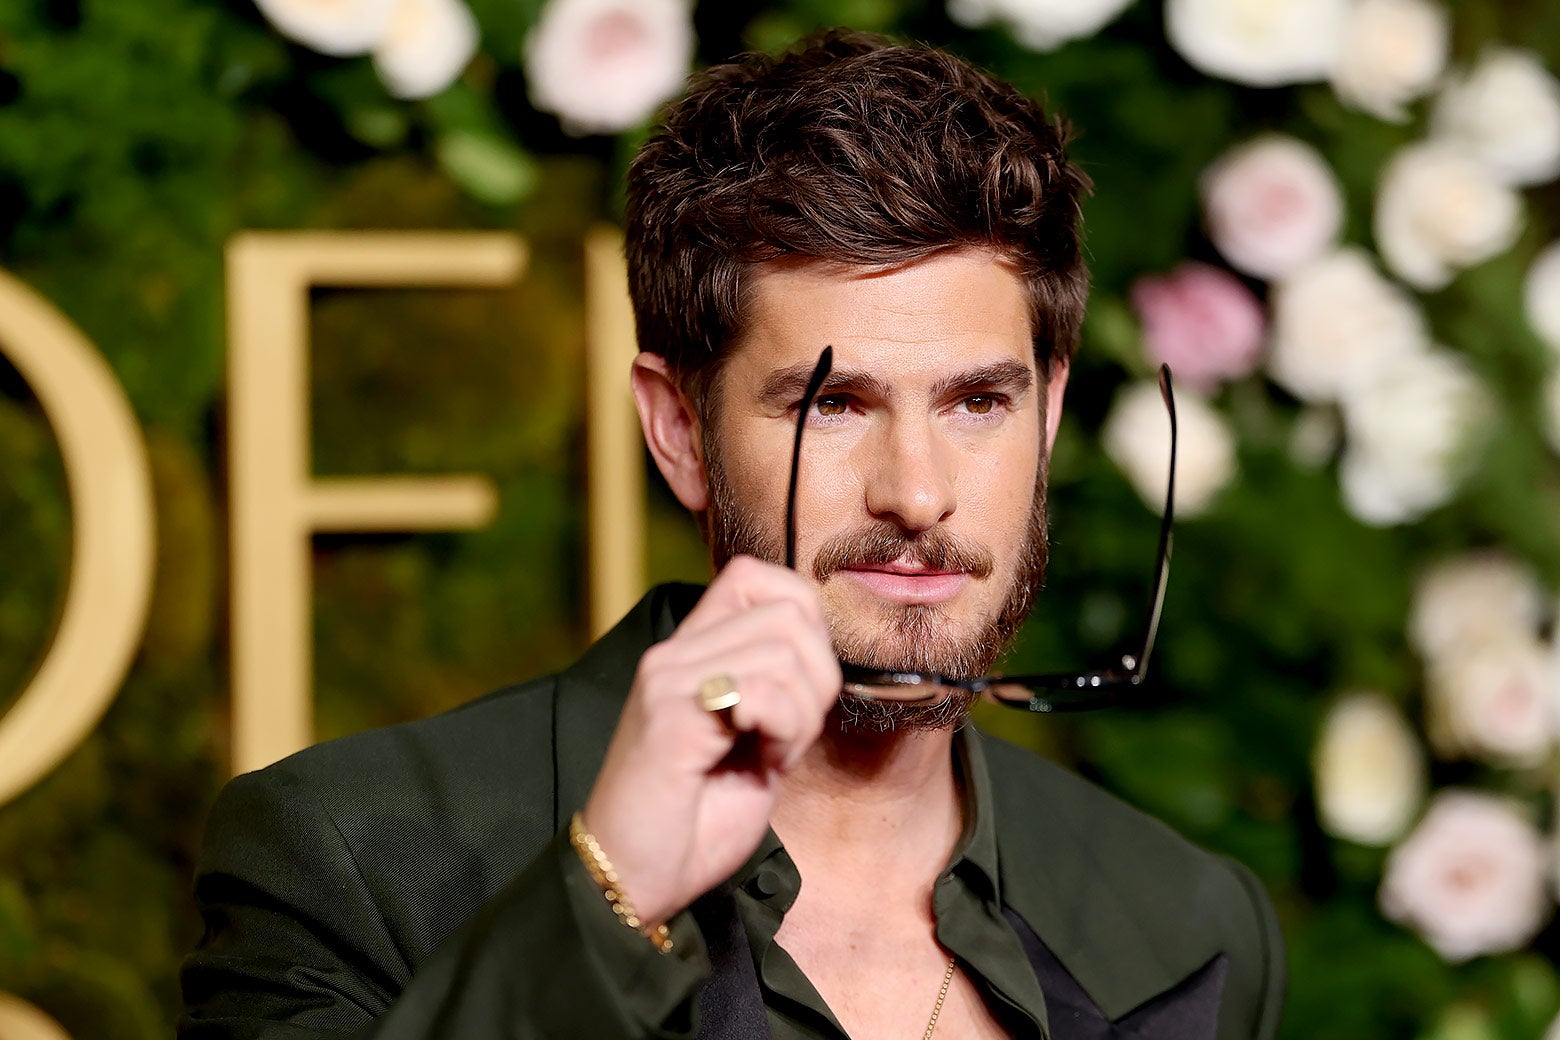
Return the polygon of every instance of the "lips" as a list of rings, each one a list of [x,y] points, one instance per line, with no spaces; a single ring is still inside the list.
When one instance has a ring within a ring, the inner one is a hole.
[[[918,564],[896,562],[890,564],[856,568],[843,568],[837,572],[878,598],[906,604],[929,605],[945,602],[958,594],[971,578],[966,572],[934,570]]]

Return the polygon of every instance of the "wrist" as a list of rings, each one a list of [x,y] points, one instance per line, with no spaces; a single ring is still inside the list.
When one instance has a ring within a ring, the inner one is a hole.
[[[624,925],[639,932],[663,954],[671,952],[673,945],[667,925],[663,921],[642,919],[625,889],[625,884],[600,843],[587,827],[582,812],[576,812],[572,817],[569,829],[570,844],[616,916]]]

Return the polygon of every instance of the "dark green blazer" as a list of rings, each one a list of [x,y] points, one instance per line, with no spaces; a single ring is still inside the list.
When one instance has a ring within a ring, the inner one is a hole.
[[[665,1027],[650,1030],[623,1010],[647,1003],[627,953],[582,935],[573,901],[589,882],[560,832],[588,795],[641,653],[671,632],[701,590],[686,586],[659,586],[567,671],[489,695],[442,716],[321,744],[227,785],[212,811],[194,888],[207,931],[181,975],[187,1009],[179,1024],[179,1040],[369,1036],[381,1039],[682,1036],[690,1023],[668,1006]],[[1206,852],[1064,769],[988,737],[982,743],[991,774],[1004,897],[1106,1017],[1120,1020],[1223,959],[1217,1040],[1274,1036],[1285,982],[1282,943],[1267,895],[1244,867]],[[702,944],[684,941],[670,957],[703,957]],[[613,929],[626,942],[643,942],[627,929]]]

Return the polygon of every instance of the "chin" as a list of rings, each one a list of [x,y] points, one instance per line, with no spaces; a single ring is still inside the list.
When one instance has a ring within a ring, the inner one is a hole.
[[[873,621],[865,624],[858,620],[843,624],[831,611],[830,625],[837,655],[849,663],[884,671],[911,671],[933,673],[958,680],[984,675],[1004,647],[1000,641],[993,641],[993,618],[983,615],[980,621],[959,620],[960,614],[945,605],[916,605],[876,603],[872,609]]]

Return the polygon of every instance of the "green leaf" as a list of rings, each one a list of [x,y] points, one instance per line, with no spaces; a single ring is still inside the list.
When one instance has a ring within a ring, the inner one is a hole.
[[[512,206],[531,194],[537,183],[537,167],[532,157],[508,140],[493,134],[456,130],[441,136],[436,146],[436,153],[441,167],[473,198],[492,206]]]

